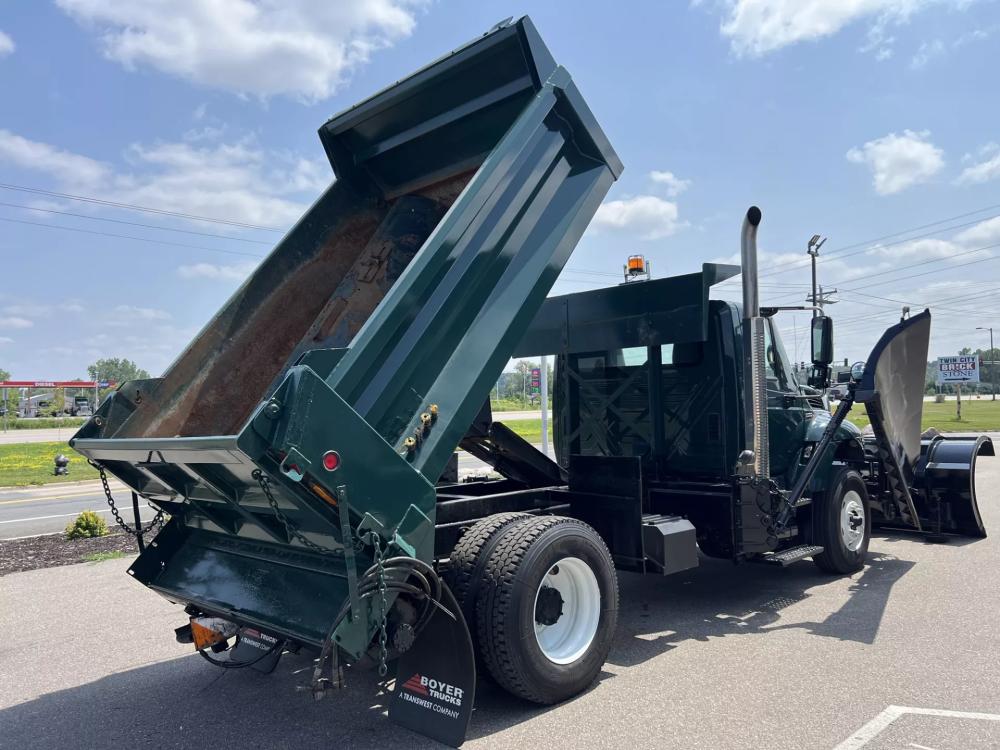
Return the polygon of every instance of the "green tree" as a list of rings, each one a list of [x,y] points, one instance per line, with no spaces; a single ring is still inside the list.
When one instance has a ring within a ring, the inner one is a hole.
[[[63,415],[65,404],[65,388],[55,388],[53,391],[50,406],[51,415],[55,417]]]
[[[131,360],[123,358],[103,358],[88,366],[88,373],[91,380],[100,381],[115,381],[117,385],[130,380],[138,380],[151,378],[150,373]],[[113,390],[109,388],[101,391],[100,396],[102,402],[109,392]]]
[[[8,388],[0,390],[0,399],[5,393],[7,398],[0,403],[0,411],[6,410],[7,414],[12,417],[17,411],[18,389]],[[0,367],[0,380],[10,380],[11,376],[10,372]]]

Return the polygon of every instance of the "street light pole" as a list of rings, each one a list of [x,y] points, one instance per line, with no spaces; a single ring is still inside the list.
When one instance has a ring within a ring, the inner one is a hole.
[[[995,371],[996,373],[996,364],[994,358],[993,327],[977,327],[977,330],[988,330],[990,335],[990,351],[991,375],[990,379],[991,385],[991,400],[996,401],[996,392],[997,388]]]

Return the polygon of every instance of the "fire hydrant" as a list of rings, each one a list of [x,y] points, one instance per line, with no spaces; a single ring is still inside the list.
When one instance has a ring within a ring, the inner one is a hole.
[[[69,459],[63,454],[58,454],[54,459],[54,476],[68,475],[68,469]]]

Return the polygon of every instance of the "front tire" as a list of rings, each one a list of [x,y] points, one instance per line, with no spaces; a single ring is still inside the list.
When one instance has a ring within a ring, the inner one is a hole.
[[[484,587],[480,590],[477,607],[478,641],[483,662],[494,679],[510,693],[540,704],[556,703],[580,693],[593,683],[607,658],[617,622],[618,590],[614,564],[605,544],[593,528],[575,519],[554,516],[528,519],[511,527],[501,538],[488,563]]]
[[[859,571],[863,568],[869,545],[871,529],[871,515],[865,483],[859,473],[845,466],[835,470],[830,486],[814,507],[814,527],[816,542],[824,547],[824,552],[814,556],[813,561],[823,571],[834,574],[849,574]]]

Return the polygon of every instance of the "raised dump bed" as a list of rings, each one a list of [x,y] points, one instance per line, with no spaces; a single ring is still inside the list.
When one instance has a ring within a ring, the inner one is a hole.
[[[382,619],[372,605],[369,571],[381,548],[412,561],[406,571],[432,562],[436,505],[434,485],[622,166],[566,71],[557,66],[529,20],[504,24],[326,122],[319,133],[337,178],[160,379],[126,382],[71,441],[73,447],[170,515],[170,522],[128,571],[137,579],[194,612],[227,619],[303,645],[337,644],[336,652],[354,660],[366,652]],[[388,587],[388,607],[403,584],[395,580]],[[469,637],[462,622],[451,641]]]

